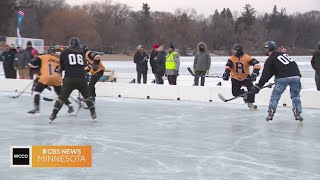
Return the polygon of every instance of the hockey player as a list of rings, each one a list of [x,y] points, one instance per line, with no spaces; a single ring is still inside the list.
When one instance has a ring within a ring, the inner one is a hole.
[[[60,61],[61,69],[65,71],[65,76],[63,80],[63,84],[62,91],[58,99],[55,103],[54,108],[50,117],[51,122],[56,119],[58,113],[72,92],[73,90],[77,89],[81,93],[88,108],[90,110],[92,119],[96,119],[96,114],[94,105],[95,104],[91,101],[88,88],[89,89],[86,79],[86,70],[85,72],[86,63],[83,51],[80,47],[80,39],[76,37],[72,37],[69,41],[69,49],[63,51],[60,56]]]
[[[85,57],[87,64],[86,68],[85,68],[87,72],[90,72],[92,76],[89,82],[89,89],[92,102],[93,101],[95,101],[96,94],[95,91],[95,86],[96,84],[103,75],[105,70],[105,68],[101,62],[100,55],[94,52],[90,51],[86,45],[82,43],[81,47],[83,50],[85,54]]]
[[[35,58],[28,64],[31,69],[34,70],[38,71],[38,76],[35,80],[34,87],[34,109],[28,112],[30,114],[34,114],[39,113],[40,108],[40,95],[43,91],[45,89],[49,87],[49,86],[53,86],[56,93],[58,96],[61,92],[61,81],[62,81],[60,64],[59,59],[55,54],[55,50],[53,49],[49,49],[49,54],[41,55],[39,57],[39,53],[36,49],[32,49],[32,54]],[[71,104],[67,99],[65,102],[68,107],[68,113],[70,113],[74,112],[74,110]]]
[[[223,75],[223,80],[228,81],[231,73],[232,91],[233,96],[239,96],[246,93],[245,92],[245,91],[241,89],[243,85],[244,86],[248,89],[248,91],[252,88],[253,84],[252,82],[256,81],[256,79],[259,74],[260,69],[261,67],[258,61],[247,54],[246,55],[243,51],[243,46],[240,44],[235,44],[232,49],[232,54],[233,54],[229,59],[226,65],[225,71]],[[255,101],[255,94],[249,94],[245,95],[244,94],[244,99],[245,103],[248,103],[248,107],[251,109],[257,109],[257,106],[253,104]],[[250,75],[250,66],[253,66],[253,71]]]
[[[272,122],[275,113],[277,108],[278,102],[282,94],[289,85],[290,87],[290,92],[293,106],[293,110],[294,116],[297,122],[300,123],[304,120],[301,116],[302,110],[301,102],[300,98],[301,84],[300,80],[301,76],[298,66],[294,60],[287,54],[276,51],[276,44],[272,41],[267,41],[264,45],[266,55],[269,56],[265,63],[263,71],[259,83],[252,87],[251,92],[257,94],[264,85],[266,83],[267,83],[272,76],[275,76],[275,86],[272,93],[269,105],[268,114],[266,119],[268,122]]]

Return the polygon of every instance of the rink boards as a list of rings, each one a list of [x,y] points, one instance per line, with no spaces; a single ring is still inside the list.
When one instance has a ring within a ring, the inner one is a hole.
[[[224,103],[219,99],[218,94],[219,93],[223,94],[224,97],[229,98],[233,97],[231,93],[230,87],[217,86],[209,87],[205,87],[185,86],[181,85],[175,86],[164,85],[148,84],[145,85],[141,84],[119,83],[110,83],[104,82],[96,84],[96,92],[98,97],[113,97],[130,98],[153,99],[176,100],[188,101],[209,102]],[[27,85],[31,83],[31,80],[18,80],[0,79],[1,86],[0,87],[0,92],[16,92],[17,94],[24,89]],[[320,92],[313,90],[307,89],[303,89],[301,93],[301,98],[303,106],[307,108],[320,108]],[[268,105],[272,90],[273,89],[263,89],[256,97],[256,105]],[[289,87],[283,95],[279,102],[279,106],[291,106],[291,100],[289,91]],[[243,104],[241,97],[238,99],[227,103]],[[52,92],[45,90],[44,94],[47,96],[54,96],[53,90]],[[31,93],[31,87],[30,85],[26,92],[27,93]],[[75,97],[78,92],[74,92]]]

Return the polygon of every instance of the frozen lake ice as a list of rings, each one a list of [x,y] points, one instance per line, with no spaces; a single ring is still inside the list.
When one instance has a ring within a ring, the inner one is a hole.
[[[63,108],[54,124],[48,125],[48,117],[53,107],[53,103],[41,101],[41,115],[37,117],[27,117],[26,112],[32,108],[32,97],[27,94],[17,99],[11,99],[7,93],[0,93],[0,135],[0,180],[14,180],[18,179],[29,180],[128,180],[218,180],[267,180],[271,179],[280,180],[320,180],[320,138],[319,134],[320,124],[319,120],[320,111],[316,109],[304,109],[305,122],[303,126],[296,125],[290,108],[280,107],[272,125],[268,125],[265,121],[267,107],[262,106],[256,111],[251,111],[244,105],[204,103],[177,101],[129,99],[117,98],[98,98],[97,105],[98,122],[94,123],[90,120],[88,110],[81,110],[77,118],[66,113],[67,109]],[[69,169],[50,169],[10,168],[9,150],[11,145],[92,145],[93,151],[93,167],[86,169],[75,168]]]

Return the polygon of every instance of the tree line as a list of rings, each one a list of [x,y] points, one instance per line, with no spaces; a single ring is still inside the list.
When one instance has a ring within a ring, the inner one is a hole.
[[[132,53],[138,44],[142,44],[146,47],[152,47],[152,43],[165,44],[174,43],[183,55],[196,51],[196,44],[201,41],[206,42],[209,50],[214,53],[227,54],[234,43],[239,43],[243,44],[247,52],[254,53],[261,52],[262,44],[268,40],[273,40],[280,44],[285,46],[293,53],[304,53],[314,49],[317,42],[320,38],[320,11],[311,11],[307,13],[297,13],[288,15],[285,8],[280,8],[275,5],[272,12],[261,15],[249,4],[245,4],[240,14],[233,14],[229,8],[225,8],[220,11],[216,9],[210,16],[206,17],[198,13],[193,9],[177,9],[174,13],[166,12],[152,11],[152,7],[147,4],[143,4],[141,11],[133,11],[127,4],[114,3],[110,0],[101,2],[87,3],[83,5],[73,6],[66,3],[65,0],[27,0],[15,2],[11,0],[1,0],[0,5],[0,34],[10,36],[16,36],[16,13],[19,8],[25,12],[25,21],[21,33],[23,37],[40,38],[45,39],[45,45],[67,44],[70,37],[77,36],[92,49],[103,51],[110,53]]]

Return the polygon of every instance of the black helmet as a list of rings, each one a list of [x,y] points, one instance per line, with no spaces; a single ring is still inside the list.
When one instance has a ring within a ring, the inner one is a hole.
[[[275,51],[277,47],[275,42],[273,41],[268,41],[264,43],[264,48],[268,50],[270,52]]]
[[[232,48],[233,49],[239,51],[243,52],[241,51],[243,51],[243,46],[240,44],[234,44]]]
[[[81,44],[80,47],[84,52],[88,51],[88,46],[85,44]]]
[[[80,38],[76,37],[71,37],[69,41],[69,44],[70,48],[79,48],[80,46]]]
[[[55,54],[57,51],[55,46],[50,46],[48,50],[48,53],[53,54]]]
[[[234,44],[232,48],[233,49],[237,51],[236,55],[237,57],[241,57],[244,53],[243,52],[243,46],[240,44]]]

